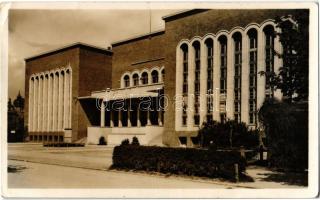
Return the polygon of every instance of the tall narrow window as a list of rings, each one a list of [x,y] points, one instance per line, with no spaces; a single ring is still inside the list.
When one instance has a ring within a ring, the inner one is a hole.
[[[125,75],[124,78],[124,87],[129,87],[130,85],[130,79],[128,75]]]
[[[254,29],[252,29],[248,31],[249,41],[249,124],[256,124],[256,114],[257,94],[257,31]]]
[[[139,75],[138,74],[134,74],[133,77],[133,84],[134,86],[138,86],[139,84]]]
[[[182,121],[182,125],[185,126],[187,125],[187,112],[188,104],[187,106],[188,96],[188,46],[185,44],[184,43],[181,47],[183,68],[183,84],[182,88],[183,98],[183,104]]]
[[[142,84],[145,84],[143,85],[148,84],[148,73],[147,72],[143,72],[141,76]]]
[[[210,38],[205,41],[207,52],[207,93],[206,91],[207,97],[207,121],[212,121],[213,119],[212,115],[213,111],[213,40]]]
[[[154,70],[154,72],[153,70],[151,74],[152,78],[152,83],[158,83],[158,71]]]
[[[273,26],[269,25],[264,28],[265,38],[265,55],[266,73],[267,73],[270,74],[268,73],[274,72],[274,34],[274,30]],[[273,97],[273,92],[271,89],[270,85],[270,81],[267,77],[266,80],[266,84],[265,89],[266,97],[268,98]]]
[[[223,122],[225,121],[226,117],[226,99],[227,91],[226,93],[227,85],[227,37],[225,36],[221,36],[219,37],[220,49],[220,121]]]
[[[234,120],[240,122],[241,120],[241,81],[242,75],[241,77],[242,59],[242,37],[240,33],[238,32],[233,35],[234,43]]]
[[[194,53],[195,70],[194,93],[195,98],[194,105],[194,123],[195,125],[199,125],[200,121],[199,111],[200,107],[200,42],[197,41],[193,43]]]

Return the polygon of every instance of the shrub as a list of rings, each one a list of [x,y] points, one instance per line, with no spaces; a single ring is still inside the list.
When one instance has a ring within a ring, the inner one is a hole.
[[[122,139],[121,145],[129,145],[130,144],[129,139],[124,139],[123,141]]]
[[[283,102],[279,102],[273,98],[265,101],[259,112],[259,120],[265,126],[266,137],[268,145],[268,158],[270,166],[285,170],[296,171],[303,171],[308,168],[308,104],[290,104]]]
[[[239,169],[239,178],[245,178],[244,171],[245,173],[246,162],[244,158],[240,156],[239,152],[231,151],[226,152],[189,148],[173,148],[150,146],[121,145],[114,148],[113,155],[113,163],[112,168],[121,169],[129,169],[149,171],[155,171],[163,173],[180,174],[199,176],[214,178],[224,178],[230,180],[235,180],[235,172],[234,165],[238,163]]]
[[[132,143],[130,144],[134,145],[139,146],[140,144],[138,139],[135,135],[132,139]]]
[[[198,136],[197,136],[200,143],[200,146],[204,147],[208,147],[214,145],[218,148],[226,148],[239,147],[243,146],[247,148],[254,148],[259,146],[259,135],[258,131],[250,131],[244,122],[239,123],[236,121],[231,120],[224,123],[220,123],[216,121],[211,121],[204,123],[202,128],[199,132]]]
[[[106,137],[101,136],[99,139],[99,145],[107,145],[105,138]]]

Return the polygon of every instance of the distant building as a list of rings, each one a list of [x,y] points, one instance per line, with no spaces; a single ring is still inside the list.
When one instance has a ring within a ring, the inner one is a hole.
[[[278,10],[192,10],[163,17],[165,24],[165,30],[159,31],[113,43],[112,50],[95,47],[86,44],[78,43],[26,59],[26,102],[25,123],[28,127],[29,141],[74,141],[85,140],[89,143],[98,143],[100,137],[104,136],[109,144],[119,144],[123,139],[137,136],[142,144],[163,144],[173,146],[184,144],[192,146],[194,137],[204,121],[213,120],[222,121],[232,119],[244,122],[254,129],[258,126],[257,111],[266,97],[283,98],[280,91],[272,92],[264,76],[258,75],[260,71],[273,71],[278,73],[283,61],[273,53],[272,49],[281,52],[282,48],[278,37],[272,34],[276,27],[274,21],[276,17],[290,14],[294,15],[295,10]],[[111,109],[114,102],[124,102],[124,109]],[[151,102],[151,107],[144,109],[146,102]]]
[[[24,104],[24,100],[22,96],[21,96],[19,91],[19,93],[17,97],[12,104],[10,97],[8,101],[7,121],[8,122],[7,127],[7,138],[8,142],[23,142],[25,138],[24,121],[24,114],[23,110]]]

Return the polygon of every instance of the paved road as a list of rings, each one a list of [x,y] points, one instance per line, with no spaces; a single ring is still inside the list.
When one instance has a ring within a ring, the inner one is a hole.
[[[141,174],[125,172],[104,171],[100,170],[94,170],[70,167],[52,165],[9,160],[9,167],[18,169],[16,172],[8,173],[8,187],[11,188],[124,188],[191,188],[227,188],[231,187],[223,184],[213,184],[209,182],[205,182],[193,181],[186,179],[174,177],[154,176],[145,174]]]
[[[233,188],[237,187],[256,188],[291,188],[304,187],[300,184],[292,183],[292,175],[289,176],[289,181],[285,181],[282,174],[276,173],[264,168],[248,167],[246,172],[255,179],[255,182],[233,183],[217,180],[198,178],[170,176],[169,177],[139,173],[115,171],[107,171],[112,163],[112,154],[113,148],[106,146],[93,146],[66,148],[58,148],[48,147],[46,148],[39,144],[22,143],[24,144],[9,144],[8,149],[8,155],[9,163],[14,168],[23,168],[15,173],[8,173],[8,181],[9,187],[41,187],[39,188],[61,187],[104,188],[130,188],[134,187],[141,188],[159,188],[163,187],[170,188],[183,188],[187,187],[196,188]]]

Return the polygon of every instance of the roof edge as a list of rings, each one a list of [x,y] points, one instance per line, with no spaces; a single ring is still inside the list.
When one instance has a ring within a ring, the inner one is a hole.
[[[148,37],[150,37],[160,35],[165,33],[165,29],[161,29],[161,30],[154,31],[150,33],[140,35],[136,36],[126,39],[118,41],[111,43],[112,47],[117,46],[130,42],[139,40],[144,39]]]
[[[164,16],[161,18],[166,22],[171,21],[181,18],[194,14],[195,14],[203,12],[210,10],[211,9],[190,9],[192,10],[187,10],[178,12]]]
[[[76,42],[78,43],[75,43],[68,45],[55,49],[44,52],[30,57],[28,57],[24,59],[26,62],[29,61],[39,58],[47,56],[60,52],[70,49],[80,47],[84,47],[96,50],[103,52],[105,52],[109,54],[111,54],[113,53],[112,50],[107,49],[84,43],[80,42]]]

